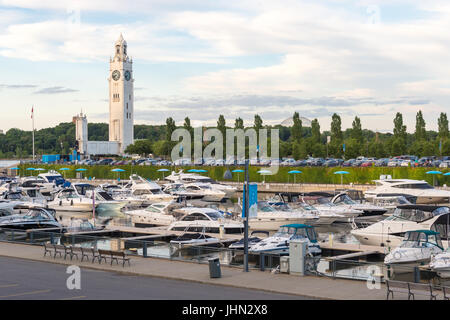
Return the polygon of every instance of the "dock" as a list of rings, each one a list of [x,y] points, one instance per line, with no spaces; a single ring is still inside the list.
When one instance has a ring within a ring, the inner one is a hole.
[[[353,258],[357,258],[375,254],[380,254],[380,252],[378,251],[359,251],[361,252],[357,252],[346,254],[335,256],[327,257],[323,258],[328,261],[339,260],[344,260]]]
[[[168,237],[171,236],[180,236],[187,233],[183,231],[179,231],[167,230],[166,227],[147,227],[143,228],[122,226],[111,226],[110,228],[120,232],[125,232],[129,233],[142,234],[143,237],[148,236],[156,235]],[[223,234],[222,240],[233,241],[239,241],[244,235],[230,234]],[[219,234],[213,233],[206,233],[204,234],[212,237],[219,238]],[[129,240],[131,238],[125,238]],[[105,229],[109,227],[107,226]],[[193,232],[188,232],[191,233]]]
[[[328,250],[334,252],[334,251],[355,252],[369,252],[372,254],[386,254],[390,251],[388,247],[374,246],[349,243],[333,242],[331,243],[327,241],[319,243],[322,250]]]

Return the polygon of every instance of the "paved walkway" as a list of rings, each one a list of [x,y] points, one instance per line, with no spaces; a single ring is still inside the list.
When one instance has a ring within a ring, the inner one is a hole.
[[[82,267],[100,270],[107,270],[131,275],[150,276],[171,279],[177,279],[202,283],[268,291],[277,293],[292,294],[324,299],[339,299],[352,300],[356,299],[373,300],[385,299],[386,289],[382,283],[381,289],[368,290],[365,281],[335,279],[335,280],[323,277],[307,276],[303,277],[286,274],[275,274],[253,270],[247,273],[238,268],[221,266],[222,277],[213,279],[209,278],[209,265],[177,261],[171,261],[166,259],[131,257],[131,267],[119,265],[102,264],[86,262],[81,262],[75,259],[71,261],[60,258],[43,257],[43,247],[39,246],[0,242],[0,256],[4,256],[69,265],[73,264]],[[396,294],[397,299],[407,299],[406,295]]]

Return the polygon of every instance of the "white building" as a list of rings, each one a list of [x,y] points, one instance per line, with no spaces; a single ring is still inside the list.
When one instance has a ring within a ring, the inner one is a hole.
[[[128,57],[127,50],[127,44],[121,34],[115,45],[115,54],[114,58],[110,59],[109,84],[109,112],[110,116],[109,123],[109,141],[88,141],[88,129],[86,116],[81,113],[73,118],[76,125],[76,139],[78,143],[78,149],[79,153],[85,156],[94,155],[116,155],[123,154],[128,145],[132,144],[134,140],[134,97],[133,84],[134,80],[132,70],[132,59]]]

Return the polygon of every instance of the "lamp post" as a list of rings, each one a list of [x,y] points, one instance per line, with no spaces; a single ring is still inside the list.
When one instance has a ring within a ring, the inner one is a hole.
[[[245,180],[244,187],[245,195],[244,228],[244,272],[248,272],[249,271],[248,264],[248,227],[249,205],[249,161],[248,158],[245,162]]]

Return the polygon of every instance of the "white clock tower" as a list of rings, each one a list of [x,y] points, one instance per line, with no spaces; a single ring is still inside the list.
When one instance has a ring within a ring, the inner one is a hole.
[[[132,61],[127,54],[127,44],[121,34],[115,45],[115,54],[114,58],[110,59],[109,88],[109,109],[110,113],[109,132],[109,141],[115,141],[119,142],[120,153],[123,153],[128,145],[133,144],[134,132],[133,124],[134,114],[134,109],[133,104],[134,99],[133,84]]]

